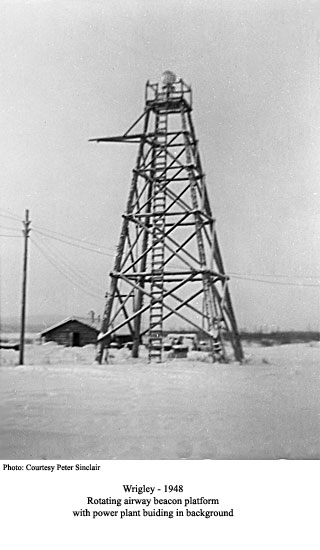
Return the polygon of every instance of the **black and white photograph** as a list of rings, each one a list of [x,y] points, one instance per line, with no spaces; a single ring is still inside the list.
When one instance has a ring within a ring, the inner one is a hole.
[[[319,178],[320,166],[320,3],[306,0],[48,0],[2,1],[1,6],[1,189],[0,222],[1,278],[0,457],[1,461],[141,461],[316,460],[320,458],[320,346],[319,342],[320,290]]]

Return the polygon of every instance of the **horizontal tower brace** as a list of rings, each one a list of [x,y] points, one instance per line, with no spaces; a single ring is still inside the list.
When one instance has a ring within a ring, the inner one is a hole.
[[[206,268],[200,269],[193,269],[189,271],[172,271],[168,270],[163,272],[163,276],[170,275],[192,275],[205,274],[210,275],[222,280],[229,280],[228,276]],[[136,272],[131,274],[126,273],[126,277],[134,278],[138,278],[143,276],[147,276],[151,277],[154,273],[151,271]],[[109,276],[116,277],[121,277],[123,272],[118,272],[112,271]]]

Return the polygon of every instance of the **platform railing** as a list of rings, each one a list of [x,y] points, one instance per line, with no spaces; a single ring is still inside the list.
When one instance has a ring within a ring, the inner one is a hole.
[[[191,87],[186,84],[181,78],[174,83],[175,84],[164,86],[160,83],[151,83],[147,81],[145,89],[145,102],[159,102],[167,100],[177,100],[184,99],[192,108],[192,91]]]

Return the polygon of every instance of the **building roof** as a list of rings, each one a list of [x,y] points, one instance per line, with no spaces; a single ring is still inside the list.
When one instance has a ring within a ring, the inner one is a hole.
[[[74,317],[69,317],[60,322],[53,325],[44,330],[39,335],[43,336],[49,332],[50,332],[55,329],[59,328],[66,324],[70,322],[76,322],[94,331],[98,334],[99,330],[95,327],[89,324],[79,320],[78,318]]]

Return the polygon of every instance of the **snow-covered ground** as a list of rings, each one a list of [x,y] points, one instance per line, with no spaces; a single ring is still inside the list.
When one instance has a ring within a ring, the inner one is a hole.
[[[93,365],[94,347],[67,349],[52,344],[26,346],[26,366],[16,366],[18,353],[12,350],[1,350],[0,387],[1,402],[0,429],[0,459],[223,459],[320,458],[320,346],[316,343],[264,347],[248,347],[246,351],[247,363],[212,364],[198,360],[204,357],[191,354],[188,360],[169,360],[162,364],[148,365],[144,359],[132,361],[127,350],[116,351],[109,365]]]

